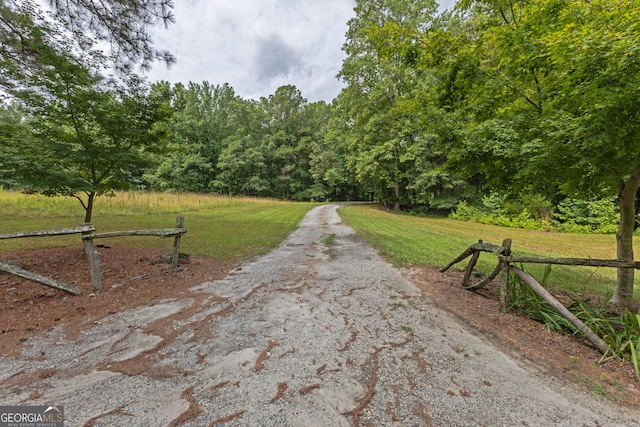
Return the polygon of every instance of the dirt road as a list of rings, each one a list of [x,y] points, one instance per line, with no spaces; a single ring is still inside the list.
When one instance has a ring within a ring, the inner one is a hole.
[[[170,300],[154,305],[111,315],[76,336],[61,327],[31,341],[20,359],[0,358],[0,404],[63,404],[68,426],[123,426],[206,425],[253,426],[516,426],[640,426],[640,412],[632,412],[551,382],[531,366],[522,366],[473,333],[447,313],[440,310],[343,224],[333,206],[316,207],[306,216],[301,225],[279,248],[230,274],[226,279],[194,287],[190,298]]]

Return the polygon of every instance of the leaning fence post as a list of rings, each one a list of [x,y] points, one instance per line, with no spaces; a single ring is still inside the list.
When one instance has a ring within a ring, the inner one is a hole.
[[[91,234],[91,232],[82,232],[83,247],[88,259],[90,271],[91,282],[93,289],[97,291],[101,291],[102,289],[99,254],[95,248]]]
[[[467,286],[473,270],[474,269],[477,262],[480,254],[479,250],[473,252],[473,254],[471,259],[466,269],[462,284],[462,286],[466,288]],[[478,244],[480,245],[484,242],[482,240],[478,240]]]
[[[512,267],[514,273],[539,296],[566,319],[579,331],[599,349],[601,353],[606,354],[609,350],[609,345],[607,344],[587,326],[558,301],[543,287],[530,275],[515,267]]]
[[[503,310],[507,309],[507,308],[510,303],[508,288],[509,276],[509,269],[510,271],[509,262],[504,257],[510,256],[510,253],[512,241],[511,239],[504,239],[502,245],[504,249],[501,257],[502,263],[502,280],[500,288],[500,293],[499,297],[501,306]]]
[[[178,268],[179,261],[180,247],[180,243],[182,234],[177,234],[174,239],[174,250],[173,254],[172,263],[174,270]],[[176,220],[176,228],[184,228],[184,216],[178,216]]]

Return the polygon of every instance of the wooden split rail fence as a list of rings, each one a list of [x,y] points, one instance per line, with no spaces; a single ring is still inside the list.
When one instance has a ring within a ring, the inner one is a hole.
[[[97,291],[102,290],[102,284],[99,255],[94,244],[94,239],[130,236],[155,236],[163,238],[174,237],[172,260],[173,269],[177,269],[179,260],[181,236],[188,231],[184,227],[184,217],[178,216],[176,222],[176,228],[121,231],[102,233],[95,233],[96,229],[93,225],[88,224],[78,227],[6,234],[1,234],[0,239],[6,239],[30,237],[46,237],[77,234],[82,234],[83,247],[89,263],[91,282],[93,289]],[[23,269],[0,261],[0,270],[38,283],[76,295],[80,294],[80,288],[74,285],[67,284]]]
[[[475,290],[481,288],[497,277],[499,273],[503,273],[499,294],[502,307],[506,308],[509,304],[508,282],[509,272],[513,272],[538,295],[569,321],[604,354],[609,346],[589,328],[558,301],[541,285],[530,275],[511,264],[516,263],[532,263],[562,265],[625,268],[631,268],[640,269],[640,262],[627,262],[616,260],[608,260],[585,258],[560,258],[521,256],[515,256],[511,254],[511,239],[505,239],[501,246],[485,243],[481,240],[467,248],[462,254],[440,269],[440,272],[444,272],[453,266],[469,257],[472,257],[466,268],[462,283],[463,287],[468,290]],[[473,271],[481,252],[485,252],[497,255],[499,260],[494,270],[475,284],[470,284]]]

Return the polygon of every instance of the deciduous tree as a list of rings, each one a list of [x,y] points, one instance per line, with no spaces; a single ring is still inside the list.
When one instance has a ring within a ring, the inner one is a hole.
[[[79,200],[85,211],[85,222],[91,222],[95,197],[129,187],[131,171],[146,166],[150,159],[149,155],[162,140],[164,129],[157,126],[166,110],[162,105],[168,100],[149,96],[146,85],[133,75],[124,87],[100,88],[96,86],[77,86],[64,82],[56,88],[61,91],[54,97],[61,101],[38,104],[28,122],[33,132],[33,137],[20,142],[20,148],[14,151],[10,167],[0,167],[2,178],[7,179],[29,192],[36,192],[52,196],[69,196]]]
[[[514,0],[466,0],[459,3],[466,11],[463,17],[474,25],[466,50],[474,52],[477,78],[462,107],[465,119],[452,157],[458,164],[481,173],[494,185],[514,190],[533,185],[548,192],[559,191],[569,196],[617,196],[620,209],[620,224],[617,236],[617,252],[619,261],[633,262],[633,232],[635,227],[636,197],[640,183],[640,166],[638,144],[640,140],[640,107],[637,100],[640,96],[640,57],[637,53],[640,45],[640,4],[632,0],[609,1],[603,0],[542,0],[534,2]],[[619,269],[615,292],[610,302],[611,306],[627,306],[632,302],[634,270]]]
[[[389,203],[394,210],[398,210],[407,184],[407,173],[414,165],[416,151],[412,149],[418,135],[423,132],[422,123],[418,118],[423,107],[415,93],[421,78],[415,65],[418,60],[420,35],[431,23],[436,10],[436,3],[432,1],[392,0],[357,1],[355,9],[356,17],[349,21],[347,40],[343,48],[347,55],[339,76],[348,85],[341,94],[340,101],[344,106],[348,128],[345,139],[350,151],[346,164],[360,183],[369,186],[379,200]]]

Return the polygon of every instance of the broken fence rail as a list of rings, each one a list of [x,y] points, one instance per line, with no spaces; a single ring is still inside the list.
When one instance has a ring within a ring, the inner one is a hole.
[[[23,269],[10,264],[0,262],[0,270],[8,273],[49,287],[67,292],[73,295],[78,295],[81,291],[79,287],[61,282]],[[7,234],[0,234],[0,239],[6,239],[30,237],[46,237],[66,235],[89,233],[95,231],[95,227],[89,223],[82,226],[58,229],[11,233]]]
[[[587,258],[559,258],[524,256],[511,256],[511,239],[504,239],[502,246],[485,243],[480,240],[475,244],[469,246],[463,253],[438,271],[445,272],[454,265],[469,257],[472,257],[466,269],[462,284],[465,289],[470,290],[478,289],[495,279],[499,273],[503,271],[503,278],[500,288],[500,301],[503,308],[508,306],[508,281],[509,271],[513,272],[538,295],[570,322],[604,354],[608,349],[608,345],[587,326],[575,316],[558,301],[541,285],[529,274],[510,264],[513,263],[533,263],[578,266],[624,268],[631,268],[640,269],[640,262],[628,262],[617,260],[607,260]],[[476,284],[469,284],[471,274],[481,252],[495,253],[499,259],[498,264],[492,272]]]

